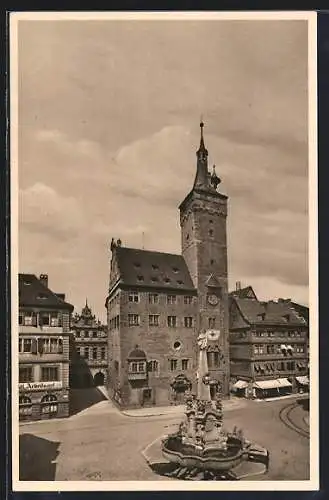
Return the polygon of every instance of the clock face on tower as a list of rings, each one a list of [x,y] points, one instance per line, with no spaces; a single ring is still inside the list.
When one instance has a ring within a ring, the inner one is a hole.
[[[219,300],[217,296],[218,295],[213,294],[209,294],[207,297],[208,303],[213,306],[216,306],[218,304]]]

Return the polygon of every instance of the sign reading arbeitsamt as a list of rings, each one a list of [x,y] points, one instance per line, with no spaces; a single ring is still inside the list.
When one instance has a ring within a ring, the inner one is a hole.
[[[48,382],[31,382],[19,383],[19,390],[29,390],[36,391],[54,389],[61,389],[62,387],[62,382],[60,381],[50,381]]]

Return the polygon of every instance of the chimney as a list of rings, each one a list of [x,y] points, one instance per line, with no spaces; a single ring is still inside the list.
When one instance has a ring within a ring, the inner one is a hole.
[[[44,286],[48,288],[48,275],[46,274],[40,274],[39,280]]]
[[[237,281],[236,284],[236,291],[240,291],[241,289],[241,281]]]

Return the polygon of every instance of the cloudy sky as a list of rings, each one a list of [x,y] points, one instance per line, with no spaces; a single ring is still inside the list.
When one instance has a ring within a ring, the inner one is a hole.
[[[228,238],[230,285],[239,279],[243,285],[252,284],[259,298],[289,297],[308,304],[308,214],[307,75],[307,23],[303,21],[85,21],[19,21],[19,28],[19,266],[20,272],[48,273],[50,288],[58,292],[65,292],[69,301],[79,310],[87,297],[96,314],[105,319],[104,303],[108,287],[109,243],[112,237],[120,237],[126,247],[142,247],[144,237],[144,248],[180,253],[180,236],[178,206],[191,187],[194,180],[201,114],[205,122],[205,139],[211,165],[215,163],[222,182],[222,191],[229,196]]]

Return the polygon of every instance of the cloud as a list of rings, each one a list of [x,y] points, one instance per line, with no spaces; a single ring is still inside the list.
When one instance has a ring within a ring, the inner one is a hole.
[[[202,113],[206,123],[205,134],[210,166],[214,163],[222,182],[220,189],[229,196],[228,226],[230,278],[254,283],[260,296],[268,294],[304,297],[307,292],[308,170],[307,133],[307,27],[305,21],[189,22],[50,22],[20,22],[19,35],[19,122],[20,245],[21,265],[36,272],[48,270],[56,288],[67,292],[74,304],[83,304],[87,290],[98,314],[104,314],[103,306],[108,284],[108,247],[111,237],[121,237],[126,245],[172,252],[180,252],[179,204],[192,187],[195,173],[195,153],[199,140],[198,120]]]
[[[59,238],[76,236],[84,227],[84,222],[83,211],[74,197],[65,197],[61,196],[52,188],[42,183],[38,182],[24,190],[20,190],[19,197],[19,218],[21,226],[35,233],[47,232],[53,236]]]

